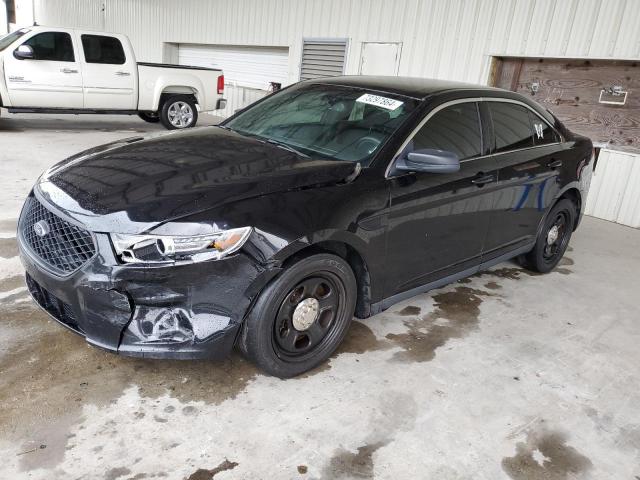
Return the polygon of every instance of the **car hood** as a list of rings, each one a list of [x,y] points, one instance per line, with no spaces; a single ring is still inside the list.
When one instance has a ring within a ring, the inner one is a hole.
[[[108,144],[77,154],[56,165],[43,174],[35,188],[36,196],[51,208],[97,232],[142,233],[160,224],[248,198],[319,185],[334,184],[345,180],[356,171],[358,165],[353,162],[323,160],[308,158],[272,144],[217,127],[211,127],[146,137],[136,137]]]

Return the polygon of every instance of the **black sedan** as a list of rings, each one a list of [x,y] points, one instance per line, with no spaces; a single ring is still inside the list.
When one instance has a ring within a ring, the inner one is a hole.
[[[591,176],[593,153],[591,140],[571,133],[549,112],[521,94],[467,84],[407,78],[343,77],[298,83],[250,106],[218,126],[145,138],[131,138],[82,152],[52,167],[41,176],[24,205],[17,232],[28,286],[34,300],[60,323],[84,337],[91,344],[126,355],[156,358],[213,358],[227,355],[235,345],[266,372],[282,377],[294,376],[323,363],[343,340],[353,316],[366,318],[404,299],[448,283],[516,256],[533,271],[548,272],[558,264],[582,215]]]

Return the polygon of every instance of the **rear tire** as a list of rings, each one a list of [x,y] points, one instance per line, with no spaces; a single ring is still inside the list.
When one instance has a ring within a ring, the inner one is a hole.
[[[198,115],[195,102],[192,96],[186,95],[171,95],[166,98],[162,105],[160,112],[160,120],[163,126],[170,130],[190,128],[196,126]]]
[[[312,369],[328,359],[345,337],[355,310],[357,291],[356,279],[348,263],[340,257],[329,254],[316,254],[303,259],[288,267],[262,291],[244,323],[238,343],[239,348],[243,354],[265,372],[281,378],[291,378]]]
[[[524,267],[531,270],[542,273],[547,273],[555,268],[564,255],[569,243],[575,223],[576,215],[576,208],[573,202],[568,199],[562,199],[550,210],[538,235],[534,248],[528,253],[521,257],[521,262]]]
[[[151,123],[156,123],[160,122],[160,118],[156,112],[144,112],[140,111],[142,112],[138,112],[138,116],[143,120],[146,122]]]

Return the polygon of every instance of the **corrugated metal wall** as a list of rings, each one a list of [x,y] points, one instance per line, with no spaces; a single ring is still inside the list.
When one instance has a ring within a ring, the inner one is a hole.
[[[592,181],[591,189],[586,204],[585,213],[594,216],[640,229],[640,157],[633,155],[603,150],[600,155]]]
[[[357,74],[363,42],[398,42],[403,44],[398,74],[487,83],[491,56],[523,56],[640,59],[640,0],[180,0],[35,0],[35,19],[41,24],[81,27],[129,34],[139,58],[144,61],[163,61],[163,43],[193,43],[197,44],[282,46],[289,48],[288,81],[298,81],[303,38],[349,38],[346,74]],[[601,169],[623,172],[622,165],[630,156],[608,151],[602,158]],[[612,197],[608,194],[594,194],[588,211],[595,215],[610,209],[601,206]],[[629,191],[623,212],[640,209],[640,190],[636,188]],[[610,173],[598,173],[594,178],[594,191],[606,191],[609,187],[600,184]],[[605,218],[625,222],[635,214],[602,214]],[[251,99],[259,98],[259,92],[252,92]],[[640,158],[631,155],[636,163]]]
[[[8,26],[7,9],[6,0],[0,0],[0,36],[5,34],[9,32]]]
[[[130,36],[140,59],[144,61],[162,61],[162,42],[241,45],[285,46],[290,47],[289,81],[298,81],[302,38],[350,38],[346,72],[357,73],[362,41],[403,42],[399,74],[461,80],[482,83],[486,82],[489,55],[619,58],[640,58],[640,1],[636,0],[182,0],[178,2],[171,0],[35,0],[36,20],[42,24],[83,27],[124,33]]]

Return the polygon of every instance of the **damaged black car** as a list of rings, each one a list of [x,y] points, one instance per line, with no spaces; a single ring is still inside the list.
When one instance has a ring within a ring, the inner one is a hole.
[[[548,272],[558,264],[581,217],[591,175],[592,142],[568,131],[552,114],[529,99],[511,92],[451,82],[391,77],[340,77],[298,83],[247,107],[218,126],[148,137],[131,138],[82,152],[48,169],[37,182],[23,207],[17,233],[28,287],[35,301],[62,325],[85,337],[90,344],[125,355],[153,358],[218,358],[228,355],[234,345],[266,372],[281,377],[295,376],[322,363],[334,352],[347,333],[352,317],[366,318],[406,298],[436,288],[513,257],[535,271]]]

